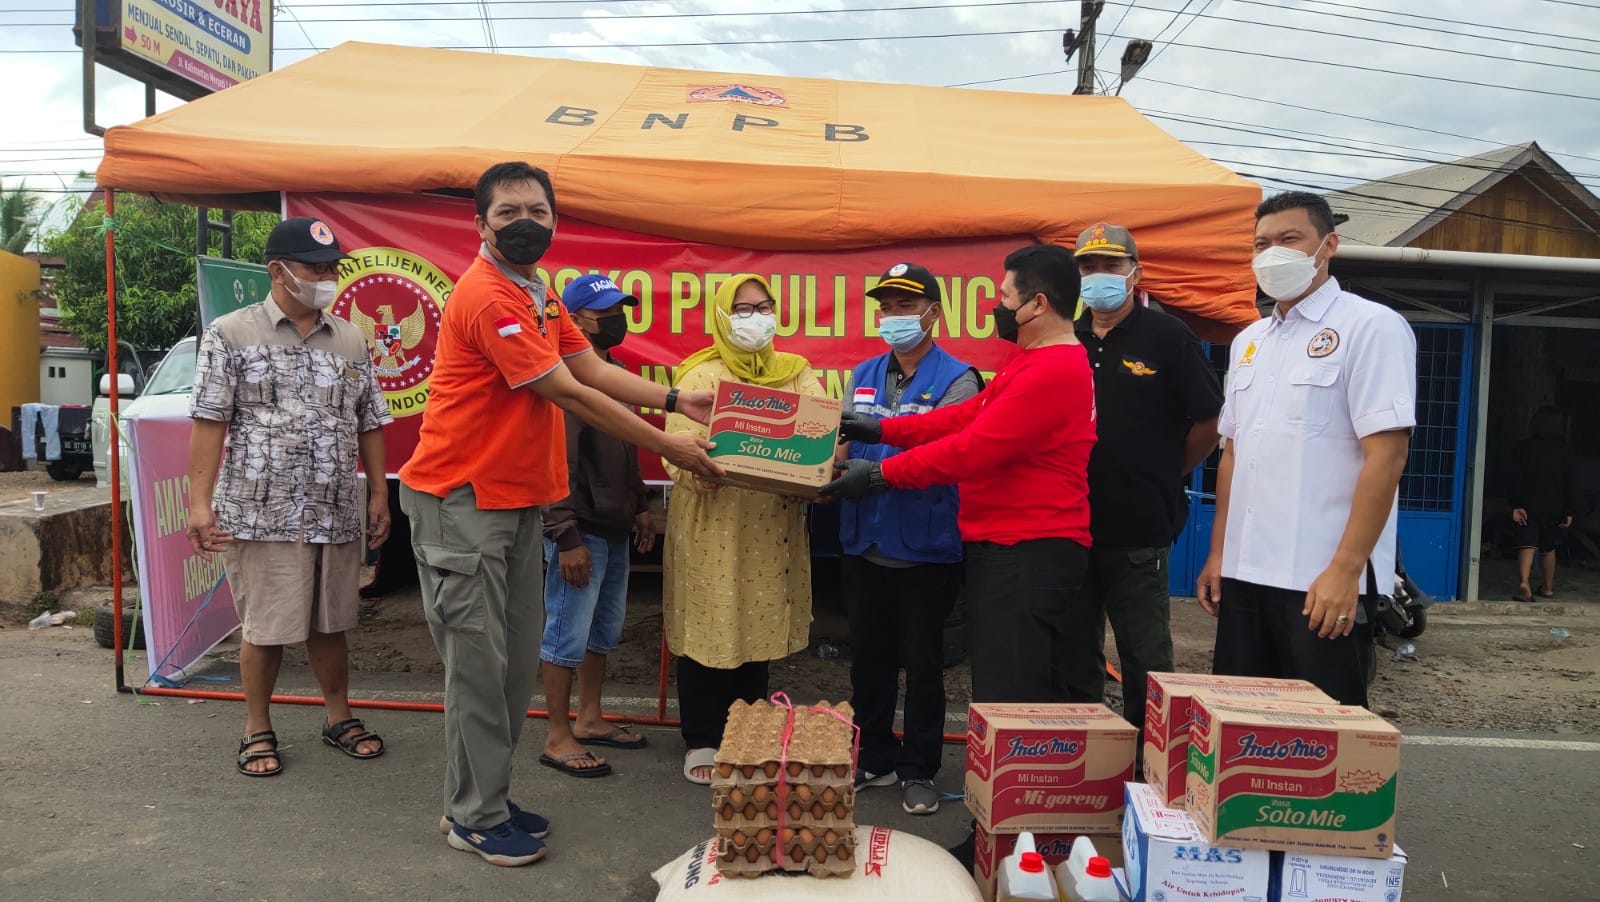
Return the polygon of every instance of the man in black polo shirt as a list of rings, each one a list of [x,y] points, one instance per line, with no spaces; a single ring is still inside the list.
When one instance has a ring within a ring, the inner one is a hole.
[[[1174,317],[1144,305],[1136,289],[1141,270],[1134,241],[1127,229],[1099,222],[1082,233],[1075,244],[1084,312],[1075,325],[1093,368],[1099,435],[1088,465],[1093,546],[1087,580],[1091,605],[1081,609],[1095,618],[1076,626],[1097,638],[1098,660],[1068,663],[1071,680],[1090,680],[1090,697],[1102,697],[1104,686],[1104,623],[1110,619],[1122,668],[1125,718],[1143,731],[1148,672],[1173,670],[1167,567],[1170,547],[1183,528],[1188,511],[1182,480],[1218,446],[1217,418],[1224,400],[1214,372],[1191,329]]]

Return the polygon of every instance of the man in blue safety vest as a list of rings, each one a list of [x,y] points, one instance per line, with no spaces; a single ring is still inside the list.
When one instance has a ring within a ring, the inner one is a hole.
[[[940,804],[933,780],[940,766],[945,712],[943,672],[943,626],[960,589],[963,548],[957,524],[957,489],[947,485],[918,490],[897,490],[842,503],[840,512],[844,591],[852,649],[852,704],[862,739],[856,788],[901,784],[904,811],[917,815],[933,814]],[[976,368],[949,355],[934,342],[932,332],[942,310],[942,289],[931,273],[922,266],[899,262],[867,294],[878,301],[878,331],[890,350],[855,367],[848,395],[854,413],[879,419],[923,413],[972,398],[983,388]],[[846,448],[849,458],[882,461],[900,452],[890,445],[856,443]],[[893,730],[900,668],[905,669],[904,740],[896,739]]]

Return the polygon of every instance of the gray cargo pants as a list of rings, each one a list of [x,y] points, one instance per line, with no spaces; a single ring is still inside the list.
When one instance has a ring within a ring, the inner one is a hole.
[[[539,509],[479,510],[471,485],[458,488],[443,499],[400,485],[401,507],[410,519],[425,615],[445,669],[444,731],[446,760],[444,813],[465,827],[481,829],[495,826],[509,817],[508,803],[511,763],[535,688],[544,615],[541,531]]]

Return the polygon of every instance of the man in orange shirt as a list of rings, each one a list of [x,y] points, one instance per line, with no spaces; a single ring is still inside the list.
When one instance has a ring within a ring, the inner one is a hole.
[[[543,617],[540,507],[562,500],[568,492],[563,410],[606,432],[710,479],[723,473],[705,454],[711,444],[690,434],[666,435],[630,412],[627,407],[663,408],[705,422],[712,406],[711,392],[678,393],[603,362],[537,274],[537,263],[549,246],[558,219],[549,174],[522,162],[491,166],[477,182],[475,226],[483,243],[478,257],[458,282],[442,315],[429,400],[415,453],[400,472],[402,507],[410,518],[425,613],[445,669],[445,806],[439,825],[451,846],[505,867],[529,864],[542,858],[549,821],[509,800],[510,765],[534,690]]]

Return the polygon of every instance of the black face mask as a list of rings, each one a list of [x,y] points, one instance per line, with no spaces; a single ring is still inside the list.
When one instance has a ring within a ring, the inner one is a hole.
[[[608,350],[622,344],[628,333],[626,317],[621,315],[614,315],[598,318],[597,323],[598,331],[588,336],[593,347],[600,350]]]
[[[494,231],[495,246],[508,261],[516,265],[533,265],[549,250],[554,231],[529,218],[522,218]]]
[[[1015,343],[1019,340],[1020,324],[1018,320],[1018,311],[998,303],[992,312],[996,329],[995,333],[997,337],[1003,340]]]

